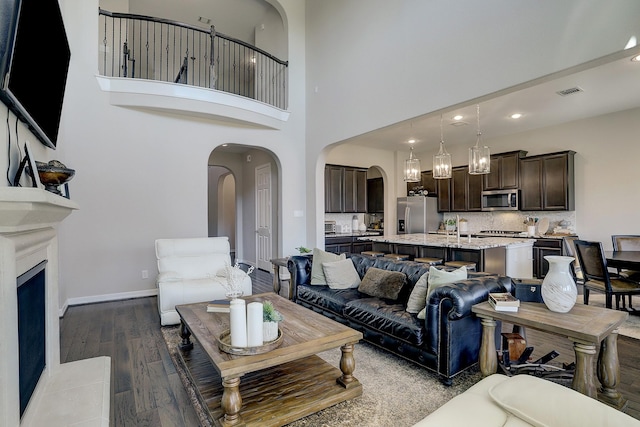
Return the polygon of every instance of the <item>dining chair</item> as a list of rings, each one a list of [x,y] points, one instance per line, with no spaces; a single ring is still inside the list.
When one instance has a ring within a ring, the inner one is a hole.
[[[563,242],[564,252],[566,256],[573,257],[574,261],[570,265],[571,273],[576,284],[580,285],[584,284],[584,277],[576,255],[575,246],[575,241],[579,238],[576,236],[567,236],[563,238]]]
[[[640,251],[640,235],[612,235],[612,242],[614,251]],[[622,276],[634,281],[640,282],[640,271],[631,270],[627,269],[618,269],[618,273]]]
[[[629,295],[640,295],[640,284],[627,279],[616,274],[608,270],[605,255],[601,242],[580,240],[574,240],[577,258],[584,277],[583,292],[584,304],[588,306],[589,294],[590,291],[600,292],[605,294],[605,304],[606,308],[612,308],[612,300],[615,295],[616,302],[616,309],[620,310],[620,297],[622,296],[623,309],[626,309],[624,296]]]

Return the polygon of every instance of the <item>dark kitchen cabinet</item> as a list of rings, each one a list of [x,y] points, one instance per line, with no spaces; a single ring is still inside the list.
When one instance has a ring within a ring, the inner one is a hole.
[[[438,210],[440,212],[451,212],[451,191],[450,186],[451,179],[436,179],[437,190]]]
[[[351,167],[336,165],[325,165],[325,212],[330,213],[365,213],[367,208],[367,188],[366,169],[360,169]]]
[[[543,258],[546,256],[558,256],[563,255],[562,246],[562,239],[536,239],[533,245],[533,273],[536,278],[541,279],[545,277],[549,269],[549,262]]]
[[[438,180],[434,179],[432,171],[421,171],[421,180],[419,183],[411,182],[407,183],[407,196],[409,193],[409,191],[416,191],[416,189],[420,189],[425,190],[430,194],[438,194],[437,182]]]
[[[520,209],[530,211],[540,211],[575,210],[574,159],[575,152],[571,151],[562,152],[528,157],[520,159],[520,178],[521,198]]]
[[[491,173],[484,175],[483,186],[483,190],[519,189],[520,174],[519,170],[520,166],[520,159],[526,156],[527,152],[522,150],[512,152],[502,153],[491,155]]]
[[[372,178],[367,180],[367,213],[384,213],[384,191],[383,178],[380,177],[376,178]]]
[[[467,166],[457,167],[452,169],[451,188],[451,212],[481,211],[481,196],[483,179],[483,175],[473,175],[469,174]]]
[[[325,251],[338,254],[345,253],[360,253],[364,251],[371,251],[373,246],[373,242],[369,240],[360,240],[357,235],[351,236],[325,236]]]
[[[349,213],[365,213],[367,210],[367,171],[363,169],[344,167],[344,212]]]

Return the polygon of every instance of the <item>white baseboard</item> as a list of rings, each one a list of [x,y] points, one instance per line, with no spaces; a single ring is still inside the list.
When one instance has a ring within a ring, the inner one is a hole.
[[[87,304],[120,300],[139,298],[153,296],[157,296],[158,292],[157,288],[145,290],[110,294],[97,295],[88,297],[71,298],[66,300],[59,312],[59,317],[63,317],[66,311],[70,306]]]

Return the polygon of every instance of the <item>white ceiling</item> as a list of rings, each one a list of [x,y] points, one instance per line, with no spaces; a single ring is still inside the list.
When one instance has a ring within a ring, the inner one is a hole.
[[[477,105],[480,105],[480,128],[483,139],[507,135],[628,109],[640,107],[640,62],[633,62],[629,59],[640,51],[637,47],[607,58],[512,88],[455,106],[380,129],[349,139],[349,143],[378,148],[408,151],[408,139],[416,139],[414,151],[437,150],[440,139],[440,115],[442,117],[445,146],[475,144],[477,137]],[[561,97],[557,91],[578,87],[583,91]],[[453,115],[462,114],[464,125],[454,125]],[[508,117],[515,112],[523,114],[522,118],[515,120]]]

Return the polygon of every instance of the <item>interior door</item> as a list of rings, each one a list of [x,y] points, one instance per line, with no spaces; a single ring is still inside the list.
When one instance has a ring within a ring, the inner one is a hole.
[[[256,168],[256,242],[257,268],[269,271],[271,270],[272,246],[271,184],[271,164],[266,164]]]

